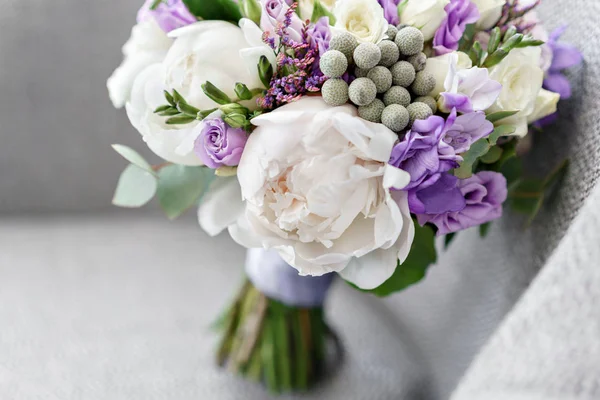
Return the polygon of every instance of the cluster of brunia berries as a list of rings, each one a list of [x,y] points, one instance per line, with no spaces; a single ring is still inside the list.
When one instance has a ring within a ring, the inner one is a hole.
[[[426,119],[437,111],[436,100],[429,95],[436,86],[435,76],[424,70],[428,57],[423,53],[424,39],[422,32],[416,28],[402,25],[396,26],[390,25],[387,32],[388,39],[382,41],[378,44],[368,43],[359,43],[353,35],[346,32],[337,34],[331,39],[328,50],[320,57],[320,69],[328,79],[322,87],[322,97],[328,105],[337,106],[345,104],[348,100],[358,107],[358,113],[361,118],[373,122],[383,124],[394,132],[399,132],[411,127],[415,120]],[[347,72],[355,79],[349,84],[341,77]]]

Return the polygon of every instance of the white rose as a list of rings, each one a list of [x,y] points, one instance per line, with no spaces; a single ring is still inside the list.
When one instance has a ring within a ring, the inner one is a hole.
[[[557,106],[560,99],[560,94],[543,89],[541,89],[536,100],[535,107],[533,113],[528,116],[527,122],[530,124],[550,115],[555,113],[557,110]]]
[[[453,55],[456,54],[458,58],[456,67],[458,71],[471,68],[472,66],[472,62],[467,54],[460,52],[451,52],[453,53],[448,53],[441,56],[428,58],[426,65],[425,70],[431,73],[436,78],[436,85],[434,89],[431,93],[431,96],[435,97],[439,96],[440,93],[445,91],[444,84],[450,70],[450,66],[452,61]]]
[[[450,0],[407,0],[407,3],[400,17],[401,23],[407,24],[419,28],[422,32],[426,41],[432,39],[443,21],[446,17],[445,6],[450,3]]]
[[[201,161],[193,152],[193,144],[198,132],[194,130],[198,122],[182,125],[165,125],[166,118],[153,113],[157,107],[166,103],[162,92],[176,90],[192,105],[199,109],[205,110],[214,108],[218,105],[208,98],[201,89],[201,85],[207,81],[211,82],[230,96],[234,97],[234,87],[237,82],[241,82],[252,88],[262,87],[256,68],[259,58],[252,67],[253,71],[246,67],[246,59],[259,56],[256,52],[244,58],[240,53],[251,46],[240,28],[224,21],[201,21],[172,32],[168,35],[175,39],[163,62],[149,66],[138,76],[134,84],[130,101],[126,105],[128,115],[133,126],[139,131],[150,148],[158,155],[168,161],[186,165],[200,165]]]
[[[477,27],[481,29],[486,30],[490,29],[496,25],[500,18],[502,14],[502,7],[506,4],[506,0],[471,0],[477,7],[480,13],[480,18],[477,23]]]
[[[130,39],[126,43],[123,47],[124,60],[107,81],[107,86],[112,103],[117,108],[122,108],[129,99],[135,78],[148,66],[163,60],[172,43],[172,41],[159,26],[153,18],[139,23],[133,27]]]
[[[490,78],[502,84],[502,90],[495,104],[488,109],[489,113],[500,111],[520,111],[513,116],[502,120],[503,123],[513,125],[517,128],[514,135],[522,137],[528,133],[528,121],[530,117],[536,110],[536,103],[543,84],[544,73],[540,66],[541,49],[537,47],[528,47],[526,48],[512,50],[506,58],[496,66],[490,69]]]
[[[403,262],[408,255],[414,236],[414,226],[409,212],[406,192],[390,191],[390,187],[404,188],[410,179],[407,173],[387,164],[397,136],[382,125],[368,122],[357,117],[357,110],[350,105],[332,108],[319,97],[306,97],[252,120],[258,126],[248,140],[238,171],[241,194],[246,203],[245,210],[236,222],[228,227],[233,240],[249,248],[277,249],[285,261],[296,268],[303,275],[320,275],[336,271],[345,279],[364,289],[371,289],[379,286],[393,274],[398,261]],[[234,181],[212,192],[199,210],[200,224],[214,234],[228,224],[239,211],[239,193]]]
[[[363,42],[378,43],[387,37],[386,34],[389,24],[385,18],[383,9],[376,0],[338,0],[335,4],[333,11],[334,16],[336,19],[335,29],[339,31],[346,31],[354,35],[359,42]]]
[[[312,17],[314,9],[314,5],[316,0],[299,0],[298,3],[299,4],[298,9],[302,20],[310,20]],[[333,8],[337,0],[319,0],[321,5],[328,11],[332,11]]]

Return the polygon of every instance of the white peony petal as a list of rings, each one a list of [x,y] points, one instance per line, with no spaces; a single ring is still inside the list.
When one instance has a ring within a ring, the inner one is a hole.
[[[380,286],[392,276],[398,264],[397,253],[392,249],[378,249],[360,258],[353,258],[347,266],[339,272],[341,277],[362,289],[367,290],[375,289]]]
[[[244,213],[244,204],[241,197],[241,189],[236,177],[229,178],[218,178],[213,181],[208,191],[205,195],[198,209],[198,218],[200,226],[211,236],[216,236],[237,220]]]
[[[398,190],[402,189],[407,186],[410,182],[410,175],[405,171],[390,165],[387,165],[385,169],[383,181],[383,187],[387,189],[393,188]]]

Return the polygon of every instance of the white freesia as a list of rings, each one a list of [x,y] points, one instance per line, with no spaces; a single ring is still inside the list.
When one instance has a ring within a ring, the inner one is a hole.
[[[560,99],[560,94],[543,89],[538,93],[535,105],[534,111],[528,117],[528,123],[530,124],[539,120],[556,112],[558,103]]]
[[[347,280],[364,289],[372,289],[382,284],[392,275],[399,259],[402,263],[408,255],[414,236],[414,227],[408,207],[407,194],[402,191],[390,191],[390,187],[403,188],[410,180],[408,173],[387,164],[397,136],[383,125],[368,122],[357,117],[357,111],[353,106],[330,107],[319,97],[306,97],[252,120],[258,126],[249,138],[238,169],[241,198],[234,181],[212,193],[199,209],[199,222],[213,234],[228,225],[234,215],[239,215],[237,221],[228,227],[233,240],[249,248],[277,249],[285,261],[296,268],[303,275],[320,275],[330,272],[338,272]],[[246,203],[244,213],[239,213],[242,197]],[[215,213],[224,215],[217,219]]]
[[[299,0],[298,3],[299,4],[298,8],[300,16],[303,20],[311,19],[313,14],[314,9],[316,0]],[[337,0],[318,0],[323,7],[327,10],[331,12]]]
[[[497,23],[500,18],[502,14],[502,7],[506,4],[506,0],[471,0],[477,7],[481,15],[479,20],[476,24],[478,28],[485,30],[491,29]]]
[[[434,37],[435,33],[446,17],[445,6],[450,3],[450,0],[408,0],[400,18],[401,23],[407,24],[419,28],[422,32],[426,41],[431,39]]]
[[[434,89],[431,93],[431,96],[438,97],[441,92],[445,91],[444,85],[450,70],[450,64],[455,54],[457,56],[456,65],[456,70],[458,71],[470,68],[472,67],[472,62],[467,54],[460,52],[451,52],[453,53],[448,53],[441,56],[428,58],[426,65],[425,70],[433,75],[436,80],[436,85]]]
[[[514,135],[522,137],[526,135],[528,131],[527,122],[536,110],[536,103],[543,84],[544,73],[540,66],[541,49],[537,47],[529,47],[525,48],[512,50],[504,60],[490,70],[490,77],[502,84],[502,90],[495,104],[487,112],[508,111],[520,111],[513,116],[505,119],[501,123],[514,125],[516,129]]]
[[[153,18],[133,26],[130,39],[124,45],[122,50],[124,57],[122,64],[115,70],[107,82],[107,86],[110,98],[115,108],[122,108],[129,99],[135,78],[148,66],[163,60],[172,43],[172,41],[160,27]]]
[[[354,35],[359,42],[378,43],[386,38],[386,34],[389,24],[385,18],[383,9],[376,0],[337,0],[333,12],[336,19],[335,30],[342,31],[346,31]]]
[[[223,21],[201,21],[169,33],[169,36],[175,39],[163,62],[149,66],[137,77],[132,92],[131,98],[126,107],[128,115],[134,127],[139,131],[150,148],[158,155],[168,161],[186,165],[200,165],[201,161],[193,152],[197,121],[183,125],[165,125],[166,118],[153,113],[157,107],[166,103],[163,91],[176,89],[190,104],[199,109],[205,110],[214,108],[218,105],[204,94],[201,85],[209,81],[226,93],[231,97],[235,96],[234,87],[237,82],[243,82],[251,88],[263,87],[256,71],[256,63],[251,69],[246,67],[245,59],[240,53],[250,46],[242,30],[234,25]]]

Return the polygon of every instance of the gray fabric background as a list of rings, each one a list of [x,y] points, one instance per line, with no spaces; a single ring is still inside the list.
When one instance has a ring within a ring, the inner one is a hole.
[[[0,1],[0,217],[0,399],[178,399],[266,399],[264,393],[254,385],[245,384],[212,367],[211,352],[215,337],[206,327],[232,295],[240,278],[243,250],[233,245],[227,236],[209,239],[200,232],[192,216],[173,224],[150,212],[111,210],[110,199],[120,171],[126,164],[108,146],[116,141],[144,150],[138,135],[129,125],[124,114],[111,109],[104,82],[120,61],[120,48],[129,34],[139,2],[108,0],[101,2],[23,0],[19,1]],[[565,39],[578,45],[585,53],[586,65],[571,72],[575,97],[561,105],[563,119],[557,127],[535,136],[535,148],[529,160],[529,173],[542,175],[567,156],[573,161],[563,187],[527,232],[520,217],[509,213],[494,226],[488,238],[482,241],[475,230],[461,233],[448,251],[444,252],[424,283],[383,301],[352,291],[341,283],[336,286],[328,306],[329,316],[348,347],[349,359],[340,372],[310,398],[448,400],[481,347],[494,332],[542,267],[546,270],[476,362],[457,395],[458,400],[494,398],[486,391],[492,388],[496,398],[600,398],[598,360],[596,348],[573,346],[600,337],[597,325],[591,324],[593,269],[597,267],[598,221],[585,211],[580,222],[570,226],[594,188],[600,172],[600,119],[598,112],[600,61],[596,16],[600,14],[600,2],[593,0],[545,0],[541,12],[550,27],[571,23]],[[587,367],[590,371],[559,369],[570,363]],[[587,209],[599,209],[598,195],[589,198]],[[582,364],[582,355],[592,357],[596,363]],[[563,308],[550,301],[554,292]],[[568,279],[560,279],[560,271],[570,271]],[[555,360],[557,368],[542,363],[548,359]],[[521,354],[526,345],[531,351]]]

